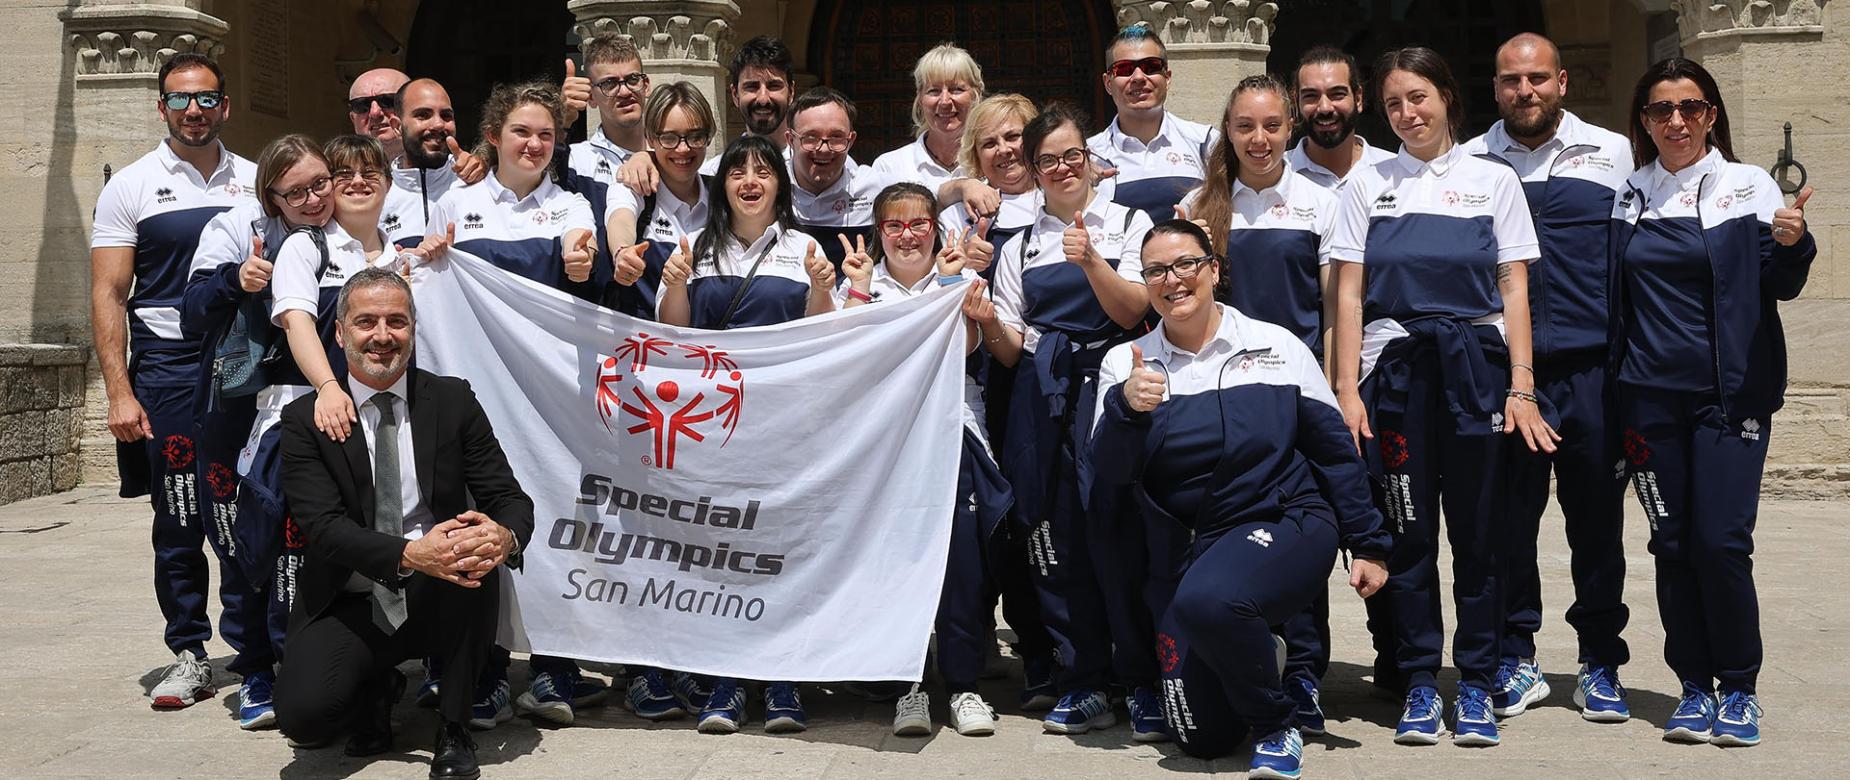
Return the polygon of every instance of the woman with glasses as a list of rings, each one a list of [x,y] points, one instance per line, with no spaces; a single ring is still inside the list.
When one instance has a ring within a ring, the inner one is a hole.
[[[1146,215],[1098,196],[1090,178],[1084,116],[1070,105],[1054,104],[1026,124],[1022,141],[1025,159],[1031,160],[1042,202],[1034,222],[999,249],[994,281],[995,321],[981,323],[984,345],[1005,366],[1018,366],[1002,466],[1016,498],[1017,521],[1032,529],[1030,546],[1045,625],[1057,643],[1063,664],[1055,683],[1062,696],[1042,723],[1047,731],[1074,735],[1117,723],[1105,690],[1113,675],[1112,635],[1087,543],[1086,514],[1081,504],[1080,455],[1089,436],[1090,418],[1086,413],[1098,365],[1108,348],[1140,332],[1148,306],[1141,284],[1139,253],[1142,237],[1152,224]],[[1134,733],[1146,740],[1162,738],[1161,716],[1149,680],[1119,680],[1134,688],[1130,701]]]
[[[604,218],[610,240],[610,251],[615,260],[613,284],[605,286],[603,306],[642,319],[654,319],[663,264],[683,239],[704,227],[708,217],[707,184],[698,173],[713,132],[714,116],[703,94],[689,82],[679,81],[654,89],[644,107],[644,130],[661,183],[646,199],[623,185],[610,188]]]
[[[1208,759],[1233,752],[1249,734],[1254,744],[1250,777],[1299,778],[1303,743],[1293,715],[1297,705],[1281,685],[1272,627],[1301,612],[1322,592],[1339,547],[1354,554],[1349,583],[1367,598],[1385,582],[1389,537],[1371,500],[1366,472],[1316,359],[1294,333],[1217,302],[1229,281],[1202,228],[1176,218],[1156,225],[1145,237],[1141,256],[1148,301],[1162,319],[1151,333],[1111,349],[1101,367],[1091,463],[1095,470],[1093,510],[1117,505],[1149,527],[1184,532],[1187,550],[1161,608],[1155,643],[1163,660],[1164,703],[1172,733],[1187,754]]]
[[[1397,663],[1406,683],[1404,711],[1394,739],[1401,744],[1436,744],[1444,732],[1443,703],[1435,681],[1445,650],[1437,561],[1441,507],[1452,552],[1457,623],[1451,651],[1459,673],[1455,743],[1489,747],[1500,740],[1489,697],[1500,660],[1499,636],[1504,617],[1496,576],[1508,487],[1501,465],[1510,445],[1551,452],[1559,438],[1540,413],[1532,357],[1527,268],[1540,254],[1524,191],[1511,168],[1466,154],[1456,139],[1467,113],[1445,59],[1427,48],[1388,51],[1377,61],[1375,91],[1388,122],[1403,143],[1399,156],[1353,170],[1330,242],[1338,299],[1332,371],[1337,397],[1357,448],[1372,444],[1367,454],[1382,480],[1382,509],[1396,530],[1384,595],[1396,617]]]
[[[982,99],[985,87],[981,67],[967,50],[946,42],[920,56],[914,68],[915,96],[911,113],[916,141],[877,157],[872,166],[883,181],[919,183],[935,193],[948,181],[968,174],[960,164],[959,151],[970,108]]]
[[[732,143],[721,156],[707,193],[708,213],[704,227],[691,237],[683,235],[662,268],[656,319],[672,325],[716,330],[781,323],[834,310],[835,271],[813,238],[797,229],[792,208],[792,185],[780,150],[763,136],[748,135]],[[734,733],[745,724],[746,691],[737,679],[715,677],[707,688],[700,679],[689,677],[682,694],[701,709],[695,726],[703,733]],[[807,728],[806,714],[794,682],[778,681],[764,686],[765,730],[772,733],[800,732]]]
[[[1614,354],[1624,451],[1633,485],[1649,520],[1666,660],[1682,683],[1681,701],[1665,726],[1665,740],[1735,746],[1758,745],[1761,708],[1755,687],[1763,655],[1751,554],[1772,415],[1782,406],[1787,369],[1777,302],[1799,296],[1817,251],[1803,214],[1809,187],[1787,208],[1776,182],[1763,170],[1737,161],[1732,150],[1729,117],[1715,81],[1700,64],[1673,57],[1651,66],[1635,86],[1628,125],[1637,168],[1615,206],[1613,236]]]
[[[994,732],[995,712],[976,690],[985,663],[994,608],[991,599],[996,532],[1010,502],[1007,485],[1000,475],[982,426],[982,400],[973,378],[966,376],[963,414],[963,447],[947,565],[935,624],[936,664],[947,691],[952,724],[960,735],[986,735]],[[939,286],[972,281],[964,290],[964,310],[973,317],[994,316],[982,283],[965,263],[961,229],[941,236],[934,221],[935,195],[921,185],[898,182],[877,194],[872,209],[878,235],[870,253],[866,239],[837,238],[844,250],[843,275],[846,282],[836,289],[837,301],[842,308],[889,302],[927,293]],[[928,736],[931,726],[929,694],[916,684],[896,701],[893,731],[896,736]],[[976,327],[972,319],[970,349],[977,346]]]
[[[557,86],[536,82],[523,84],[497,86],[483,106],[479,152],[491,171],[481,182],[448,190],[433,208],[428,231],[435,236],[450,230],[455,247],[515,274],[594,302],[601,297],[601,282],[610,278],[609,268],[595,269],[595,222],[585,198],[563,189],[554,182],[554,147],[563,131],[565,108]]]

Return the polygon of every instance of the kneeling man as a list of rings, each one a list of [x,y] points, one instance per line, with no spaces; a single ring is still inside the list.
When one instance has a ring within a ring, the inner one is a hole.
[[[515,565],[533,527],[533,505],[514,477],[483,410],[465,381],[410,369],[416,313],[408,283],[389,270],[358,271],[341,289],[336,306],[338,339],[347,356],[348,376],[340,380],[353,406],[304,397],[286,407],[282,419],[283,485],[291,516],[307,543],[275,697],[279,728],[297,745],[323,745],[350,728],[346,753],[363,757],[392,748],[390,711],[406,682],[394,667],[405,658],[431,657],[458,680],[476,679],[494,642],[501,589],[497,566]],[[431,778],[474,778],[480,776],[469,731],[471,686],[443,686]]]

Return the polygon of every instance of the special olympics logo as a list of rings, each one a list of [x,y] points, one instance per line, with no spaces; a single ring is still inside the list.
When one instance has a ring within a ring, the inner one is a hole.
[[[644,458],[644,464],[666,469],[674,469],[677,450],[683,438],[703,443],[715,427],[726,434],[718,446],[724,447],[738,427],[742,411],[744,374],[726,352],[709,345],[683,344],[640,332],[623,340],[613,352],[598,362],[596,382],[596,407],[606,428],[612,430],[613,417],[628,435],[651,432],[654,456]],[[625,416],[634,421],[623,426]]]
[[[1173,637],[1165,633],[1158,633],[1157,638],[1157,652],[1162,671],[1166,674],[1174,672],[1179,663],[1179,655],[1176,641]]]
[[[1622,445],[1626,459],[1630,461],[1634,466],[1644,466],[1652,455],[1651,450],[1641,433],[1635,429],[1626,429],[1622,436]]]
[[[161,451],[170,471],[189,467],[194,461],[195,454],[193,441],[187,436],[175,434],[165,438]]]
[[[1410,458],[1410,452],[1406,437],[1401,433],[1390,430],[1383,430],[1378,439],[1378,443],[1383,459],[1384,464],[1391,469],[1397,469],[1405,465]]]
[[[1460,201],[1460,197],[1456,191],[1447,191],[1443,193],[1442,199],[1445,206],[1454,207],[1458,205]]]
[[[229,501],[234,497],[238,486],[238,477],[232,469],[221,463],[210,463],[207,469],[206,478],[215,498],[221,501]]]

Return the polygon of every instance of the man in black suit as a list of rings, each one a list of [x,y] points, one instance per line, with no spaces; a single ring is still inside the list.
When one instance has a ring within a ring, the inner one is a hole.
[[[495,639],[500,593],[499,565],[516,566],[533,528],[533,505],[511,471],[485,414],[466,381],[408,369],[414,344],[415,312],[408,283],[390,271],[367,269],[355,274],[341,290],[336,308],[337,336],[348,360],[347,391],[358,419],[323,420],[318,428],[314,395],[296,400],[282,415],[283,485],[291,516],[306,538],[307,558],[297,576],[297,593],[275,697],[279,728],[297,745],[323,745],[349,727],[348,755],[362,756],[385,752],[393,746],[389,713],[406,682],[394,666],[405,658],[429,656],[462,679],[476,679]],[[474,778],[480,776],[468,727],[471,686],[443,686],[431,778]]]

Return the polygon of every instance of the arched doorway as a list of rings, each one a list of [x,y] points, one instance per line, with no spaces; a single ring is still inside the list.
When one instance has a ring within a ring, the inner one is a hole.
[[[1355,55],[1361,68],[1358,76],[1366,88],[1374,59],[1389,49],[1414,45],[1428,46],[1445,56],[1459,82],[1467,112],[1466,133],[1471,136],[1484,131],[1499,118],[1491,95],[1495,51],[1501,42],[1520,32],[1545,32],[1543,4],[1540,0],[1501,0],[1492,3],[1479,0],[1299,0],[1281,5],[1268,59],[1268,70],[1292,79],[1302,53],[1314,45],[1329,44]],[[1399,143],[1371,104],[1360,130],[1374,144],[1396,149]]]
[[[495,84],[535,79],[556,83],[563,77],[563,59],[578,55],[578,41],[572,31],[574,20],[565,3],[508,3],[495,0],[449,0],[421,3],[410,33],[405,65],[410,76],[435,78],[446,87],[456,111],[458,136],[465,146],[479,139],[480,108]],[[582,130],[574,129],[573,137],[582,138]]]
[[[1109,104],[1100,85],[1104,42],[1112,32],[1112,10],[1110,0],[1024,0],[1007,3],[968,3],[948,0],[822,0],[813,16],[809,60],[821,81],[854,99],[859,113],[855,157],[864,162],[912,140],[910,113],[914,89],[910,74],[918,57],[932,47],[949,40],[969,50],[981,65],[989,92],[1019,92],[1040,103],[1055,99],[1069,100],[1090,112],[1098,124],[1108,119]]]

